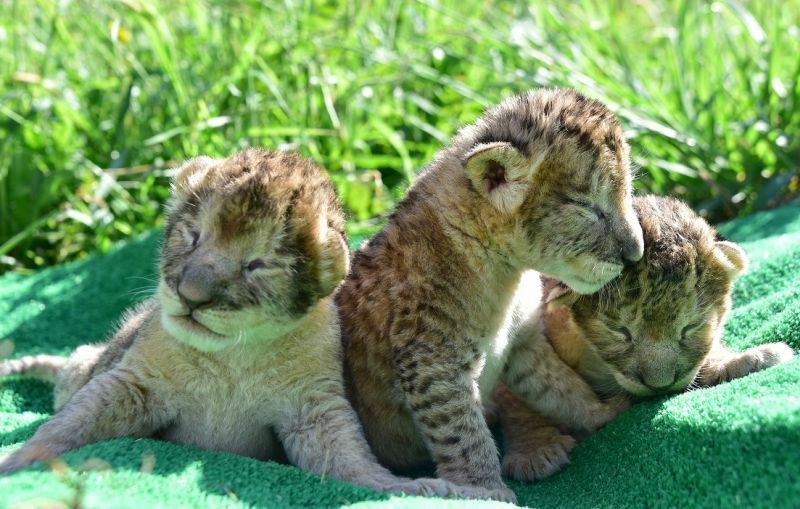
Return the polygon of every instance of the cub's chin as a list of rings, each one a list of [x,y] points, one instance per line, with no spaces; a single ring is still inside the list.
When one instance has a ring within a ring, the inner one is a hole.
[[[570,288],[577,293],[586,295],[596,293],[620,273],[607,272],[605,276],[591,275],[581,275],[574,273],[562,275],[559,279]]]
[[[562,277],[561,281],[576,293],[586,295],[592,294],[597,292],[605,285],[606,281],[600,282],[594,282],[583,279],[577,276],[571,276],[570,278]]]
[[[165,330],[176,339],[199,350],[208,352],[221,350],[236,344],[245,344],[269,342],[288,335],[297,329],[305,320],[305,315],[296,320],[278,319],[256,319],[257,312],[245,313],[240,312],[223,320],[219,316],[207,315],[197,311],[197,318],[186,314],[171,314],[166,310],[162,310],[161,322]]]
[[[686,390],[694,379],[696,375],[696,370],[695,370],[675,382],[666,389],[655,391],[646,386],[627,377],[616,371],[613,372],[614,378],[618,385],[629,394],[640,397],[646,397],[662,395],[680,392]]]
[[[622,389],[633,396],[646,397],[656,395],[657,393],[640,383],[630,379],[614,370],[613,375],[616,382]]]
[[[315,307],[307,313],[294,317],[289,317],[284,309],[278,305],[270,305],[256,306],[235,310],[217,309],[212,307],[196,309],[192,311],[184,304],[166,284],[161,282],[157,295],[161,310],[161,323],[166,332],[179,341],[202,351],[219,351],[230,346],[272,341],[290,334],[304,323]]]
[[[203,351],[218,351],[236,342],[237,338],[223,335],[213,331],[196,320],[189,315],[172,315],[165,311],[162,311],[161,319],[162,325],[167,332],[176,339],[197,349]]]
[[[619,275],[623,269],[623,265],[600,261],[588,255],[582,255],[563,264],[547,275],[561,281],[578,294],[594,294]]]

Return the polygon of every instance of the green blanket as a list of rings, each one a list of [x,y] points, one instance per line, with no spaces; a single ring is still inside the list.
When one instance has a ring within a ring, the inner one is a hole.
[[[571,466],[549,480],[529,485],[511,483],[523,506],[544,507],[800,507],[800,361],[795,361],[718,387],[647,401],[637,405],[574,449]],[[95,444],[63,456],[71,470],[37,467],[0,479],[0,507],[45,507],[119,508],[259,507],[491,507],[505,504],[414,498],[383,494],[308,474],[295,468],[151,440],[118,439]],[[11,274],[0,277],[0,338],[12,338],[18,346],[14,355],[49,353],[65,355],[78,344],[102,339],[115,323],[122,309],[153,292],[158,233],[153,233],[123,244],[110,254],[24,276]],[[724,234],[743,245],[751,257],[751,270],[736,284],[735,305],[724,340],[736,350],[771,341],[787,341],[796,351],[800,346],[800,206],[791,206],[730,223],[721,228]],[[51,387],[39,382],[9,378],[0,391],[0,453],[7,452],[30,436],[51,413]]]

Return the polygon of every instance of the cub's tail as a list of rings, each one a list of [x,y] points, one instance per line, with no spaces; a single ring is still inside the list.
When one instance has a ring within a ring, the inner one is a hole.
[[[0,377],[12,375],[19,375],[38,379],[49,382],[54,383],[59,372],[66,364],[67,359],[62,357],[50,355],[33,355],[7,361],[0,363]],[[0,359],[5,358],[13,352],[14,346],[13,342],[7,340],[0,342]]]

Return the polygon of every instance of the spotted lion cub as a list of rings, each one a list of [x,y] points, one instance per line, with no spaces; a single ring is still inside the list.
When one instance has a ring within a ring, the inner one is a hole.
[[[160,263],[160,281],[156,297],[130,312],[109,343],[79,347],[69,360],[38,356],[6,362],[0,369],[0,374],[26,373],[56,380],[55,414],[26,444],[0,461],[0,472],[10,472],[92,442],[119,436],[153,437],[263,459],[279,457],[281,444],[291,463],[316,473],[378,489],[423,494],[449,494],[449,485],[437,479],[408,480],[397,477],[379,465],[368,447],[356,415],[346,398],[341,371],[341,344],[337,314],[330,295],[347,271],[348,257],[342,210],[324,171],[297,155],[252,149],[222,160],[200,157],[183,164],[175,177]]]
[[[786,343],[763,344],[740,353],[730,351],[721,341],[725,320],[731,305],[731,293],[734,281],[747,265],[746,255],[736,244],[720,239],[715,230],[681,201],[648,195],[633,199],[642,226],[645,246],[644,257],[624,270],[621,276],[594,295],[578,295],[552,280],[545,283],[548,303],[543,306],[543,332],[556,352],[576,373],[573,383],[588,384],[603,396],[622,393],[632,397],[681,391],[689,387],[709,387],[790,360],[794,354]],[[561,434],[553,423],[565,424],[535,412],[505,387],[498,387],[496,394],[506,443],[503,464],[504,474],[518,480],[533,480],[549,476],[568,463],[568,453],[576,443],[571,436]]]
[[[579,293],[593,293],[621,272],[625,261],[637,261],[643,253],[641,230],[632,207],[628,146],[616,117],[601,104],[570,90],[538,90],[515,96],[488,110],[475,124],[463,128],[416,181],[383,228],[354,255],[352,269],[336,296],[342,322],[349,390],[371,445],[381,462],[395,469],[409,469],[434,459],[439,477],[475,489],[473,496],[514,501],[514,495],[502,481],[496,446],[483,415],[482,403],[501,377],[521,394],[537,396],[541,385],[537,378],[518,375],[533,366],[553,374],[560,372],[557,365],[545,366],[535,347],[517,341],[539,303],[529,299],[540,292],[538,271],[562,279]],[[576,426],[594,429],[613,417],[617,410],[600,402],[589,389],[573,396],[595,409],[580,416],[559,414]],[[556,414],[561,406],[559,398],[544,398]]]

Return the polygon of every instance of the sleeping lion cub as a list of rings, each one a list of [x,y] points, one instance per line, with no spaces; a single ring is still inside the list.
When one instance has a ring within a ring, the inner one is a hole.
[[[32,374],[55,380],[55,416],[40,427],[26,444],[0,461],[0,472],[11,472],[93,442],[120,436],[152,437],[263,459],[280,457],[281,445],[291,463],[314,472],[379,490],[441,495],[454,494],[449,483],[433,479],[409,480],[396,477],[378,464],[365,439],[356,415],[346,399],[341,371],[341,347],[338,316],[330,294],[347,272],[348,260],[343,214],[332,186],[322,170],[297,155],[250,149],[223,160],[200,157],[184,163],[175,177],[160,261],[160,279],[157,295],[128,314],[109,343],[79,347],[69,360],[45,355],[10,361],[0,367],[0,374]]]
[[[720,239],[713,228],[683,203],[675,199],[648,196],[634,198],[634,204],[643,230],[645,245],[644,258],[624,270],[620,277],[594,295],[578,295],[552,280],[546,282],[543,322],[544,334],[558,355],[581,376],[565,383],[588,384],[603,397],[618,394],[645,396],[684,390],[688,387],[708,387],[790,360],[794,354],[786,343],[763,344],[741,353],[729,351],[721,341],[726,316],[730,308],[733,283],[746,267],[747,257],[737,245]],[[504,473],[517,480],[534,480],[549,476],[568,463],[568,453],[576,442],[571,436],[562,434],[547,418],[535,412],[502,385],[496,391],[505,442]]]

